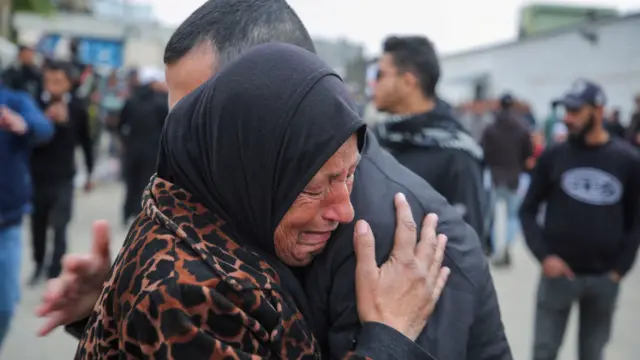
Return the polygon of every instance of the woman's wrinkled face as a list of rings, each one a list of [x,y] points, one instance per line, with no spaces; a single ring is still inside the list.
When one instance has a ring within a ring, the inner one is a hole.
[[[298,196],[277,227],[274,236],[276,255],[286,264],[290,266],[303,266],[311,263],[315,255],[319,254],[325,248],[332,233],[340,224],[349,223],[354,219],[354,211],[350,201],[350,194],[352,189],[355,171],[360,158],[356,135],[352,135],[323,166]]]

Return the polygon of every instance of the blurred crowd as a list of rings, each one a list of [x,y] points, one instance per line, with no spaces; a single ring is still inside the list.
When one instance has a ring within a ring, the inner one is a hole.
[[[435,111],[428,112],[430,119],[423,121],[436,129],[450,131],[451,127],[461,126],[462,132],[469,135],[473,140],[460,148],[473,155],[473,143],[482,146],[483,155],[480,168],[483,176],[467,174],[459,185],[452,185],[451,178],[442,176],[446,171],[433,170],[440,168],[434,160],[428,161],[423,154],[413,169],[419,173],[423,171],[422,176],[452,203],[463,194],[472,194],[471,199],[477,199],[478,192],[484,200],[467,200],[460,203],[468,223],[474,227],[483,241],[486,253],[494,257],[494,266],[511,266],[510,246],[520,232],[518,211],[527,191],[536,162],[546,149],[566,141],[570,134],[566,121],[567,109],[558,99],[549,99],[549,110],[545,117],[536,117],[526,99],[517,97],[508,91],[496,98],[481,99],[457,104],[438,99]],[[401,110],[399,117],[397,110],[389,110],[381,103],[389,90],[379,84],[384,74],[385,59],[381,58],[372,68],[370,83],[374,85],[370,92],[369,101],[361,105],[361,113],[366,122],[378,131],[378,136],[388,139],[388,124],[403,123],[402,112],[415,113],[421,109]],[[612,137],[640,149],[640,95],[628,94],[635,100],[636,108],[626,123],[620,117],[620,110],[607,101],[607,106],[602,109],[602,126]],[[504,232],[495,230],[493,226],[498,204],[504,204],[508,221]],[[394,146],[405,147],[415,142],[415,136],[408,140],[405,135],[396,134],[396,145],[388,144],[387,149],[393,153]],[[426,65],[420,75],[437,83],[439,73]],[[437,136],[426,136],[430,147],[445,147]],[[469,179],[477,179],[476,183],[484,182],[482,186],[478,185],[476,190],[463,190],[474,183]],[[512,124],[494,135],[493,130],[505,123]],[[445,169],[451,166],[451,159],[438,155],[438,159],[446,161]],[[425,136],[424,125],[419,125],[421,136]],[[509,191],[499,184],[509,182]],[[497,234],[506,233],[503,239],[497,239]],[[394,96],[405,97],[396,93],[397,89],[393,88]],[[432,175],[423,174],[427,167]],[[443,119],[450,115],[449,124]],[[425,54],[433,56],[426,49]],[[525,138],[516,134],[526,134]],[[436,110],[445,108],[444,112]]]
[[[52,137],[35,145],[28,155],[29,183],[17,168],[12,173],[3,171],[3,182],[13,183],[16,188],[26,188],[32,185],[32,191],[21,190],[14,202],[24,201],[29,206],[11,215],[0,213],[0,225],[10,224],[21,217],[23,212],[32,213],[31,229],[33,242],[34,271],[30,283],[34,285],[46,278],[54,278],[59,275],[62,257],[66,251],[66,230],[72,216],[73,193],[76,185],[76,148],[81,148],[84,158],[82,185],[86,191],[91,191],[96,181],[109,177],[123,180],[128,191],[122,206],[122,223],[128,223],[141,210],[140,195],[154,172],[159,138],[168,111],[166,87],[162,70],[154,68],[96,70],[92,64],[85,64],[78,60],[77,42],[70,42],[71,59],[58,59],[46,57],[27,46],[20,46],[17,59],[2,72],[0,87],[1,91],[13,91],[24,104],[34,104],[54,128]],[[45,258],[49,228],[53,230],[53,251],[50,259]],[[100,175],[95,172],[99,166],[103,168]],[[2,110],[8,113],[8,103]]]

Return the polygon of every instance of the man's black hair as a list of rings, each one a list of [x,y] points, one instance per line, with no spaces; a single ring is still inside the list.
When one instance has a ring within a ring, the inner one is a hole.
[[[43,68],[44,72],[51,71],[62,71],[68,80],[72,82],[75,76],[74,70],[71,64],[67,62],[63,61],[55,60],[51,59],[47,59],[45,63]]]
[[[500,97],[500,101],[499,101],[501,109],[506,110],[510,109],[514,106],[515,100],[513,96],[509,93],[505,93]]]
[[[221,66],[236,58],[243,52],[256,45],[273,42],[289,43],[306,49],[315,53],[313,42],[306,29],[294,11],[284,0],[208,0],[186,19],[175,31],[166,45],[164,56],[164,63],[168,65],[177,62],[195,47],[205,41],[210,43],[217,55],[217,67]]]
[[[423,94],[428,97],[435,97],[435,92],[436,86],[440,77],[440,67],[437,55],[433,45],[425,36],[392,36],[385,40],[383,46],[383,52],[391,55],[395,65],[400,72],[411,72],[418,78]]]

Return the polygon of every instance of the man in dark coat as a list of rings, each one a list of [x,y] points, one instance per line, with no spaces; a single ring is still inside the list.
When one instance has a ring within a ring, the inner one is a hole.
[[[34,148],[31,157],[31,170],[34,188],[34,208],[31,223],[35,269],[31,280],[31,284],[36,284],[43,274],[46,263],[48,228],[53,228],[53,250],[49,266],[47,277],[54,278],[58,276],[61,270],[61,262],[66,250],[67,237],[66,228],[72,217],[74,190],[74,180],[76,172],[75,150],[79,146],[83,149],[87,174],[86,190],[91,190],[91,175],[93,168],[93,140],[91,136],[86,104],[72,93],[72,76],[69,64],[58,62],[50,62],[44,70],[44,90],[39,99],[39,104],[45,114],[55,125],[55,133],[53,139],[48,143]]]
[[[434,48],[428,39],[420,36],[388,37],[383,46],[383,55],[379,61],[379,69],[374,98],[377,109],[396,115],[375,128],[381,145],[389,150],[399,162],[424,179],[450,202],[482,239],[485,235],[487,207],[488,200],[484,182],[482,149],[454,116],[450,106],[437,97],[435,90],[440,74],[439,62]]]
[[[159,88],[164,81],[162,71],[153,69],[143,69],[140,85],[134,91],[132,95],[126,102],[119,117],[118,132],[122,141],[123,149],[122,164],[126,187],[126,196],[123,208],[123,221],[126,225],[130,219],[135,218],[142,209],[141,204],[141,196],[151,177],[155,173],[157,156],[160,139],[165,119],[168,113],[167,94]]]
[[[506,237],[504,245],[498,247],[494,240],[493,248],[497,250],[496,265],[509,266],[511,261],[510,248],[518,234],[519,226],[518,211],[520,202],[517,191],[520,184],[520,176],[526,169],[526,161],[532,154],[532,144],[529,132],[513,107],[515,102],[511,95],[505,93],[500,100],[500,108],[497,114],[495,122],[487,127],[483,134],[481,142],[483,149],[486,163],[490,170],[497,201],[504,201],[507,209],[506,228],[501,231],[493,231],[493,238],[502,233]]]

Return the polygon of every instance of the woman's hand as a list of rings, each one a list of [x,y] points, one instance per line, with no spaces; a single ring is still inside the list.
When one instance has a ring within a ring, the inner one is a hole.
[[[443,235],[436,235],[437,216],[431,213],[426,217],[420,233],[420,241],[416,244],[418,236],[416,223],[413,218],[409,204],[403,194],[397,194],[395,198],[397,221],[394,246],[389,260],[380,267],[377,266],[375,254],[375,240],[369,225],[363,220],[358,221],[354,238],[357,261],[356,276],[356,291],[358,312],[362,322],[375,322],[382,323],[402,333],[414,341],[426,325],[428,318],[432,313],[447,280],[450,270],[442,265],[447,238]]]

